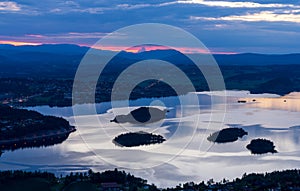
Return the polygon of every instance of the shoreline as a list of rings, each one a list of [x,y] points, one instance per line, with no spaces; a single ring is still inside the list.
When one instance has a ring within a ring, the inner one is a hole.
[[[110,100],[106,100],[102,101],[95,101],[95,103],[76,103],[74,106],[72,102],[70,102],[70,104],[59,105],[55,104],[38,104],[40,103],[32,104],[28,104],[25,102],[20,103],[18,102],[13,102],[6,104],[19,108],[25,108],[32,107],[47,106],[52,108],[54,107],[59,108],[72,107],[77,105],[94,104],[100,104],[110,102]],[[248,92],[252,95],[261,94],[272,94],[280,96],[278,97],[281,98],[287,96],[292,93],[295,92],[299,92],[297,91],[290,91],[287,93],[274,92],[262,91],[257,91],[241,89],[228,89],[224,90],[219,90],[222,91],[250,91]],[[152,96],[140,97],[128,100],[133,101],[141,99],[163,98],[182,96],[184,96],[191,92],[188,92],[188,93],[177,95],[159,96]],[[206,90],[204,91],[196,91],[199,92],[210,92],[210,90]],[[124,100],[114,100],[117,101],[126,101]]]
[[[37,134],[25,136],[20,138],[8,139],[4,140],[0,140],[0,150],[4,151],[7,150],[15,150],[21,148],[33,147],[48,146],[61,143],[62,141],[66,140],[71,133],[76,131],[76,128],[73,126],[69,126],[68,130],[67,130],[63,128],[56,132],[46,131],[38,132]]]

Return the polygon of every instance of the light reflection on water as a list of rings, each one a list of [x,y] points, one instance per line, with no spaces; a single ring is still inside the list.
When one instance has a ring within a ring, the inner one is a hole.
[[[237,97],[238,100],[243,100],[247,102],[249,104],[246,104],[247,107],[260,108],[276,110],[283,110],[295,112],[300,112],[300,93],[298,92],[293,92],[289,94],[281,97],[267,97],[269,98],[261,97],[256,97],[252,95],[253,96],[248,97],[248,96],[240,98],[241,97]]]
[[[245,172],[261,172],[292,168],[300,168],[300,121],[299,117],[300,107],[300,93],[293,93],[284,97],[280,97],[276,95],[252,95],[245,91],[230,91],[228,99],[227,112],[223,127],[240,127],[247,131],[248,135],[233,143],[213,145],[203,138],[215,131],[211,129],[206,129],[208,123],[213,124],[219,124],[223,121],[211,121],[209,117],[211,109],[209,93],[198,93],[201,105],[201,121],[198,125],[197,132],[186,150],[174,159],[154,168],[139,170],[127,170],[134,174],[142,177],[160,186],[173,186],[181,182],[207,180],[211,178],[219,180],[225,177],[230,179],[241,176]],[[117,147],[105,136],[100,135],[98,126],[89,122],[89,116],[82,116],[85,120],[86,128],[71,134],[67,141],[60,144],[45,148],[35,148],[12,151],[6,151],[0,158],[0,170],[13,169],[40,170],[47,170],[59,174],[71,171],[85,171],[90,168],[97,170],[111,169],[115,167],[102,160],[94,154],[90,147],[83,142],[80,134],[90,138],[96,146],[106,158],[125,163],[141,162],[146,164],[158,159],[163,160],[169,157],[168,155],[173,148],[182,143],[180,138],[164,152],[160,150],[140,148],[136,150],[127,150],[123,153],[122,148]],[[170,110],[163,126],[157,130],[165,136],[171,136],[174,132],[179,119],[174,104],[179,104],[177,97],[170,97],[160,99]],[[245,147],[253,138],[266,138],[273,141],[279,154],[252,155]],[[48,115],[63,116],[73,124],[72,107],[60,108],[52,108],[45,106],[29,108]],[[111,107],[109,103],[97,104],[97,110],[101,118],[108,121],[113,117],[113,113],[105,113]],[[116,125],[107,122],[106,126],[108,133],[112,136],[122,132]],[[130,102],[131,106],[149,105],[154,99],[142,99]],[[128,161],[127,155],[136,155],[136,161]],[[187,123],[186,129],[194,129],[194,123]],[[191,107],[186,114],[193,116],[193,108]],[[248,101],[246,103],[236,103],[240,99]],[[140,130],[144,129],[137,127],[131,127]],[[209,151],[204,149],[210,147]]]

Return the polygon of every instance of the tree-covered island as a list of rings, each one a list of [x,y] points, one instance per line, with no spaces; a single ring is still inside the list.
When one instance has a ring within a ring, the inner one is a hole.
[[[121,123],[130,123],[134,124],[143,123],[151,123],[159,121],[165,118],[167,110],[163,110],[153,107],[140,107],[132,111],[129,114],[125,115],[118,115],[110,122]]]
[[[226,128],[219,131],[215,132],[208,137],[207,140],[216,143],[224,143],[233,142],[238,140],[238,138],[242,138],[243,136],[249,134],[241,128]]]
[[[250,144],[247,145],[246,148],[251,151],[252,154],[258,154],[273,153],[277,153],[277,151],[275,149],[274,143],[272,141],[264,139],[258,138],[260,139],[255,139],[251,140]]]
[[[114,143],[119,146],[123,147],[133,147],[137,146],[155,144],[159,144],[165,141],[165,139],[163,136],[145,132],[141,131],[137,132],[132,132],[124,134],[122,134],[114,138],[113,143]]]

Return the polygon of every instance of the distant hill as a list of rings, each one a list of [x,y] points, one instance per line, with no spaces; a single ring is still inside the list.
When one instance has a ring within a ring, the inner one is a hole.
[[[89,47],[80,46],[68,44],[43,44],[45,45],[31,46],[28,45],[24,46],[0,45],[0,77],[54,77],[73,78],[78,65],[85,54],[89,49]],[[230,66],[234,65],[249,66],[286,65],[300,65],[300,54],[274,55],[252,54],[246,54],[226,55],[220,54],[214,55],[215,58],[218,64],[222,66]],[[138,61],[149,59],[155,59],[164,60],[172,63],[176,65],[186,65],[191,64],[191,61],[183,54],[174,50],[154,50],[150,51],[145,51],[137,53],[133,53],[122,51],[113,59],[114,62],[125,65],[129,65]],[[114,53],[109,51],[95,50],[106,54]]]
[[[0,45],[0,87],[0,101],[14,100],[9,102],[17,103],[20,97],[27,99],[26,106],[42,105],[59,106],[71,105],[72,86],[74,77],[79,64],[89,48],[75,45],[62,44],[54,45],[45,45],[36,46],[22,46]],[[300,91],[300,54],[274,55],[252,54],[243,54],[229,55],[219,54],[214,56],[220,67],[227,90],[248,90],[252,93],[274,93],[282,95],[295,91]],[[111,97],[110,94],[116,80],[123,71],[130,65],[140,61],[152,59],[161,60],[172,63],[188,76],[197,91],[208,91],[209,89],[206,79],[202,73],[191,61],[186,55],[174,50],[154,50],[135,53],[122,51],[117,54],[104,69],[98,80],[96,98],[97,102],[109,101]],[[143,97],[150,97],[173,96],[179,94],[186,94],[184,88],[180,88],[180,92],[175,92],[171,86],[159,80],[149,80],[139,84],[135,87],[130,95],[130,99],[137,99]],[[100,50],[93,50],[93,53],[100,59],[116,52]],[[176,73],[171,71],[167,68],[160,67],[161,71],[166,72],[169,78],[177,79]],[[181,80],[175,80],[178,86],[182,85]],[[145,72],[151,72],[149,68],[145,68]]]
[[[0,65],[1,69],[0,73],[0,77],[33,77],[41,75],[47,77],[60,76],[61,73],[65,76],[71,76],[75,73],[76,69],[82,58],[88,49],[87,47],[80,47],[76,45],[69,45],[61,44],[59,45],[50,45],[28,46],[20,46],[4,45],[0,45]]]
[[[225,55],[219,54],[214,56],[218,64],[223,65],[289,65],[300,64],[300,54],[294,54],[274,55],[257,54],[249,53],[245,53],[245,54]]]

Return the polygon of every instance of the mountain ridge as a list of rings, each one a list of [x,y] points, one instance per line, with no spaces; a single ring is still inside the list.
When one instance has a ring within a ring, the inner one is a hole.
[[[69,44],[47,44],[32,46],[33,45],[17,46],[0,44],[0,66],[2,69],[0,72],[0,77],[25,77],[38,76],[42,74],[42,77],[54,76],[66,77],[64,76],[73,77],[83,57],[90,49],[89,47]],[[95,54],[101,59],[101,56],[115,56],[112,60],[115,63],[122,65],[122,67],[144,60],[163,60],[178,66],[183,65],[188,65],[193,63],[188,56],[193,56],[193,54],[184,54],[175,50],[163,50],[161,49],[146,51],[135,53],[123,51],[117,52],[109,51],[105,50],[91,49],[90,53]],[[271,55],[252,53],[243,53],[239,54],[215,54],[213,55],[217,63],[221,66],[261,66],[282,65],[286,66],[293,65],[300,65],[300,53],[286,54],[279,55],[275,54]],[[205,61],[209,56],[202,54]]]

